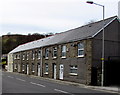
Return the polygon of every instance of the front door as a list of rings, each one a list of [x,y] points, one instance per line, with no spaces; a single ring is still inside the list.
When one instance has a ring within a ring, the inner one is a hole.
[[[56,64],[53,64],[53,78],[56,79]]]
[[[40,65],[38,65],[38,76],[40,76]]]
[[[26,67],[27,75],[29,74],[29,65],[27,63]]]
[[[63,79],[63,74],[64,68],[63,64],[60,64],[60,68],[59,75],[59,79]]]

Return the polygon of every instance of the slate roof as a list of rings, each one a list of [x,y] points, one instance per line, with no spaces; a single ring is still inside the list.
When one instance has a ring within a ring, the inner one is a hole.
[[[89,38],[92,38],[98,34],[103,28],[103,22],[102,20],[97,22],[96,22],[86,25],[73,29],[69,30],[65,32],[60,33],[46,38],[41,39],[34,41],[21,45],[20,45],[14,49],[10,52],[8,53],[13,53],[21,51],[29,50],[34,48],[38,48],[51,45],[65,43],[73,41],[81,40]],[[117,16],[113,16],[115,17],[111,17],[107,19],[105,19],[105,27],[110,24],[110,23],[116,19],[117,19]]]

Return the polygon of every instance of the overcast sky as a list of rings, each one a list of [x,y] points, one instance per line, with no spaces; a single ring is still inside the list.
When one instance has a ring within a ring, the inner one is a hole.
[[[0,35],[4,35],[8,33],[9,32],[12,34],[25,34],[32,33],[30,34],[37,33],[48,33],[52,32],[54,33],[63,32],[74,28],[79,27],[85,24],[91,20],[93,20],[97,21],[102,19],[102,7],[95,5],[91,5],[86,3],[87,0],[0,0]],[[92,0],[96,3],[100,3],[99,4],[105,5],[105,18],[107,18],[113,16],[118,15],[118,1],[120,1],[120,0]]]

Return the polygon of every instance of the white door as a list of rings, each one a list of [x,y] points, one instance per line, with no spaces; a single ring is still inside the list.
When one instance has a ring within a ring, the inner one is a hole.
[[[38,65],[38,76],[40,76],[40,65]]]
[[[54,79],[56,79],[56,64],[54,64]]]
[[[59,75],[59,79],[63,79],[63,74],[64,68],[63,64],[60,64],[60,68]]]
[[[29,65],[27,65],[27,76],[29,73]]]

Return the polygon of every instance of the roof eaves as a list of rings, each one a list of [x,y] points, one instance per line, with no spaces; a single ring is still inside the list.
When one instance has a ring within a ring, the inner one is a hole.
[[[90,37],[92,38],[96,36],[98,34],[103,30],[103,28],[103,26],[100,30]],[[110,24],[116,19],[118,18],[117,17],[113,18],[109,23],[107,23],[104,27],[105,28]]]

